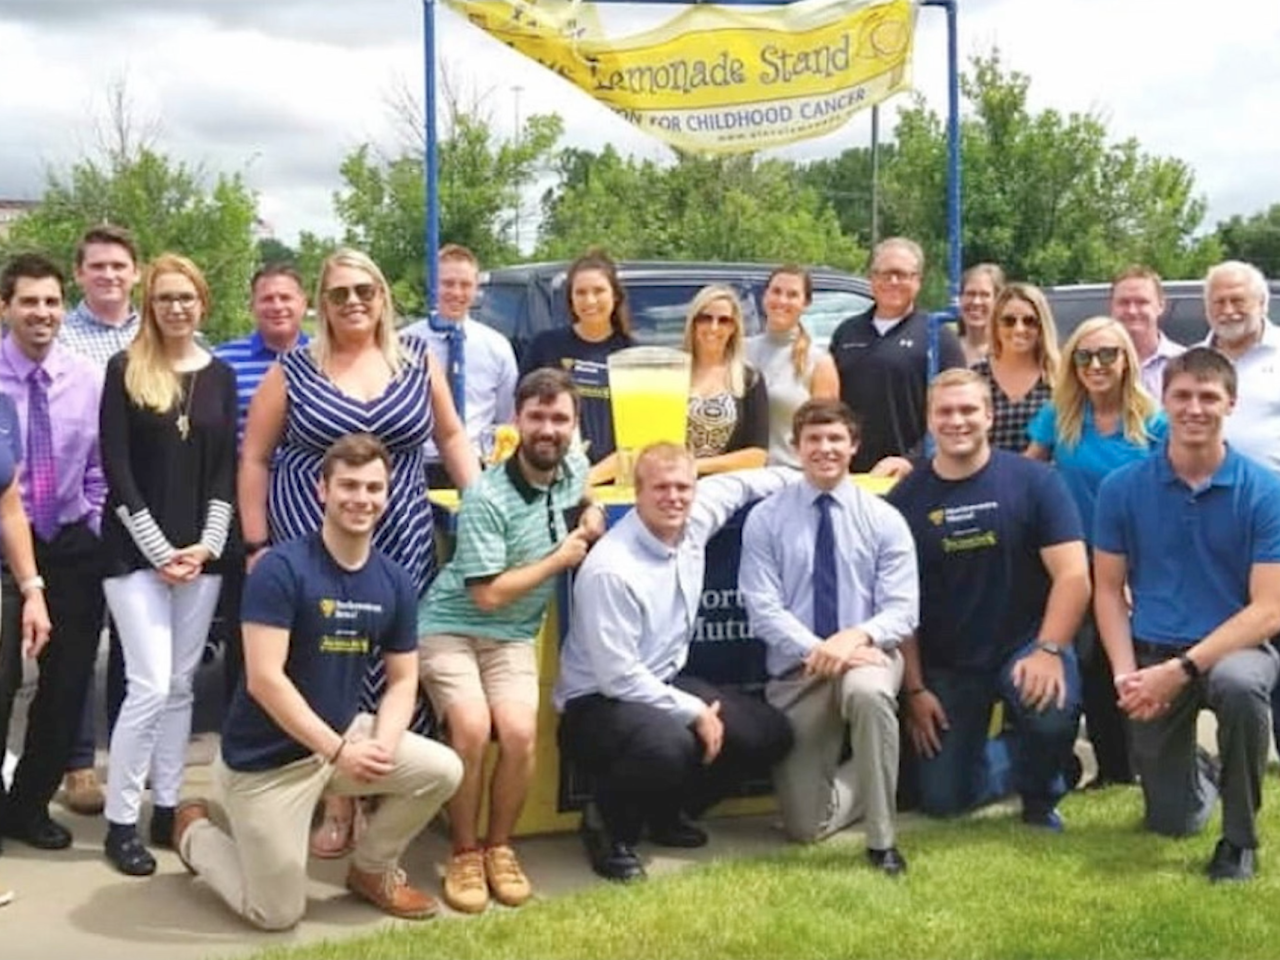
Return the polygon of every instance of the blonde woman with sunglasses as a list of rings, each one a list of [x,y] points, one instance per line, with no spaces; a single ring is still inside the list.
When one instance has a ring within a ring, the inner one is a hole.
[[[1082,515],[1086,544],[1091,546],[1097,490],[1105,477],[1122,465],[1149,456],[1166,434],[1166,421],[1157,404],[1141,385],[1141,366],[1130,336],[1120,323],[1108,317],[1097,317],[1084,321],[1068,338],[1050,403],[1041,409],[1029,426],[1027,456],[1056,464]],[[1109,665],[1096,639],[1096,631],[1089,615],[1077,639],[1084,686],[1084,708],[1088,732],[1098,764],[1097,785],[1132,782],[1125,727],[1117,709]]]
[[[1059,362],[1056,328],[1050,308],[1040,288],[1024,283],[1013,283],[1003,288],[990,311],[992,330],[989,355],[972,366],[989,384],[993,401],[993,425],[989,435],[992,446],[1016,453],[1022,453],[1028,445],[1027,426],[1038,411],[1049,401]]]
[[[320,320],[312,343],[289,352],[267,372],[251,403],[246,423],[238,485],[240,515],[249,567],[274,544],[315,532],[324,518],[316,493],[324,453],[333,442],[350,433],[370,433],[387,446],[392,462],[389,505],[374,535],[374,546],[408,571],[421,598],[436,573],[432,517],[426,486],[426,444],[433,438],[450,477],[461,491],[480,469],[450,394],[447,378],[422,340],[397,336],[395,307],[384,274],[366,254],[353,250],[339,250],[323,262],[315,298]],[[328,798],[324,817],[312,838],[312,854],[322,858],[339,858],[352,848],[355,812],[350,800]],[[373,655],[366,690],[366,708],[378,702],[386,682],[380,658]]]
[[[692,358],[686,445],[694,456],[699,476],[764,466],[769,442],[768,395],[762,375],[745,361],[746,347],[741,304],[732,288],[714,285],[703,288],[692,300],[686,318],[683,348]]]

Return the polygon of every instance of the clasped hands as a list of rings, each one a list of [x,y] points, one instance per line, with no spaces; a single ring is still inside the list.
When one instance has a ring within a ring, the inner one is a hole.
[[[1169,659],[1153,665],[1116,675],[1114,680],[1118,706],[1129,718],[1140,721],[1147,721],[1155,718],[1166,712],[1185,687],[1189,678],[1177,659]]]
[[[860,666],[887,666],[890,661],[887,655],[873,644],[872,638],[863,630],[856,628],[847,628],[837,632],[813,647],[803,661],[804,675],[810,677],[834,678],[849,670]]]
[[[202,544],[195,544],[190,546],[175,550],[169,560],[157,570],[161,578],[166,584],[173,586],[194,581],[203,571],[205,564],[212,559],[212,552]]]

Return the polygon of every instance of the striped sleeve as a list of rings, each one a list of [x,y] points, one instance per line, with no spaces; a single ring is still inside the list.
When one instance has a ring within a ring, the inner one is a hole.
[[[199,542],[208,549],[214,559],[220,558],[226,546],[233,512],[231,504],[225,501],[214,499],[209,501],[204,525]]]
[[[175,549],[158,525],[148,508],[143,508],[135,513],[131,513],[126,505],[120,504],[116,509],[116,515],[131,537],[144,558],[156,568],[162,567],[172,559]]]

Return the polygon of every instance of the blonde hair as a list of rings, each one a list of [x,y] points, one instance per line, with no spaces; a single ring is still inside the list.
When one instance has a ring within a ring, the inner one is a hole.
[[[347,267],[365,272],[373,278],[381,293],[382,305],[374,335],[379,350],[394,376],[398,376],[414,361],[401,347],[396,329],[397,319],[389,286],[383,273],[370,257],[363,252],[348,248],[338,250],[325,259],[321,268],[314,301],[319,314],[316,334],[309,348],[312,356],[321,370],[326,370],[333,351],[333,336],[329,315],[330,305],[324,295],[328,274],[337,267]]]
[[[1139,360],[1130,336],[1122,324],[1109,317],[1099,316],[1083,321],[1068,338],[1063,350],[1065,361],[1060,366],[1052,391],[1052,400],[1056,413],[1056,429],[1059,442],[1074,448],[1082,438],[1088,394],[1080,380],[1074,361],[1074,353],[1084,339],[1098,332],[1110,332],[1118,339],[1125,362],[1120,384],[1122,425],[1124,438],[1135,445],[1148,446],[1152,439],[1145,424],[1157,411],[1157,403],[1141,385]]]
[[[646,446],[640,451],[633,468],[634,484],[637,490],[643,488],[646,471],[650,464],[661,464],[665,466],[684,464],[696,475],[696,459],[687,447],[669,441],[661,441]]]
[[[1011,300],[1019,300],[1031,306],[1037,316],[1039,333],[1035,349],[1036,357],[1044,381],[1050,384],[1054,382],[1060,363],[1056,326],[1050,305],[1041,290],[1034,285],[1020,282],[1008,283],[1001,289],[994,303],[992,311],[992,325],[999,325],[999,316],[1002,309]],[[1001,358],[1003,348],[1001,339],[998,334],[991,336],[991,351],[993,358]]]
[[[726,347],[726,359],[728,366],[728,389],[736,397],[742,397],[746,391],[745,331],[741,304],[734,290],[724,285],[709,285],[700,290],[691,302],[687,312],[682,349],[693,357],[695,368],[697,364],[694,331],[697,316],[713,301],[724,300],[730,304],[734,320],[734,331]]]
[[[927,408],[931,408],[937,392],[950,388],[966,386],[976,386],[982,396],[985,408],[989,413],[994,407],[991,388],[986,378],[971,368],[948,368],[939,373],[929,385],[927,393]]]
[[[191,260],[178,254],[164,253],[155,258],[146,268],[143,284],[141,321],[138,333],[126,351],[128,361],[124,374],[124,384],[127,395],[136,404],[159,413],[167,413],[178,405],[182,397],[181,380],[164,352],[163,337],[159,328],[154,299],[155,286],[161,276],[178,273],[194,285],[200,304],[200,320],[208,315],[211,300],[209,287],[202,273]]]

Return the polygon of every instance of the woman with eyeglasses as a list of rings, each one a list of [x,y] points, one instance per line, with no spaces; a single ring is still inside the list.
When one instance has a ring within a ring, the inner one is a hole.
[[[1056,329],[1051,310],[1042,292],[1031,284],[1015,283],[1004,287],[990,312],[995,320],[989,356],[979,360],[972,368],[988,381],[993,399],[993,424],[990,434],[991,446],[1017,453],[1023,452],[1028,445],[1027,428],[1033,417],[1049,400],[1059,360]]]
[[[1056,464],[1081,513],[1087,545],[1091,543],[1097,492],[1104,478],[1117,468],[1150,455],[1166,434],[1166,421],[1155,400],[1142,388],[1137,353],[1124,326],[1109,317],[1097,317],[1084,321],[1068,338],[1050,403],[1044,406],[1029,424],[1027,456]],[[1111,671],[1090,614],[1075,642],[1081,662],[1086,725],[1099,767],[1094,786],[1133,782],[1124,722],[1118,711]]]
[[[692,357],[686,444],[694,456],[699,476],[764,466],[769,438],[768,394],[762,375],[745,361],[745,339],[741,304],[732,288],[714,285],[703,288],[694,298],[688,310],[682,346]]]
[[[799,462],[791,441],[792,419],[797,409],[811,398],[839,398],[839,380],[831,354],[815,347],[802,321],[802,315],[812,301],[812,279],[805,267],[789,264],[775,269],[769,276],[763,298],[763,308],[766,320],[764,332],[746,340],[746,360],[763,376],[768,396],[769,424],[768,463],[799,467]]]
[[[979,263],[967,269],[962,276],[958,329],[960,344],[968,366],[973,367],[980,361],[986,358],[995,347],[997,331],[992,330],[992,321],[996,314],[994,305],[1006,283],[1002,269],[994,263]]]
[[[312,343],[287,353],[266,374],[251,403],[246,423],[238,486],[242,529],[249,568],[271,545],[319,530],[323,512],[316,493],[324,453],[333,442],[350,433],[370,433],[382,441],[392,456],[392,473],[387,511],[374,534],[374,546],[408,570],[421,597],[436,573],[432,516],[426,485],[426,443],[434,438],[449,476],[460,491],[469,485],[479,468],[450,394],[446,376],[421,340],[397,335],[395,310],[384,274],[366,254],[350,249],[337,251],[323,262],[315,300],[320,318]],[[348,798],[327,797],[323,819],[312,836],[311,852],[319,858],[341,858],[353,845],[355,807]],[[386,683],[381,658],[371,655],[365,709],[374,708]]]
[[[127,681],[126,695],[111,737],[105,811],[108,827],[104,850],[109,861],[126,876],[153,874],[157,863],[137,832],[142,793],[150,777],[153,805],[149,837],[154,846],[170,847],[191,724],[194,674],[199,666],[218,599],[233,509],[236,459],[237,397],[234,371],[202,346],[196,335],[210,308],[209,288],[200,270],[186,257],[164,253],[149,265],[143,287],[140,331],[131,346],[111,359],[106,370],[100,416],[100,445],[109,493],[102,524],[102,545],[107,568],[102,590],[121,639]]]
[[[520,363],[521,377],[532,370],[546,367],[567,370],[580,393],[579,429],[585,452],[592,466],[589,481],[593,484],[609,482],[616,478],[617,461],[608,372],[608,358],[613,353],[633,345],[630,310],[614,261],[602,251],[593,249],[578,257],[567,270],[565,282],[566,297],[571,326],[545,331],[534,337]]]

